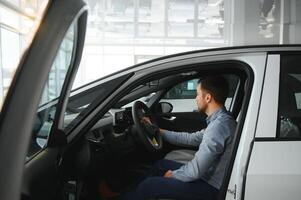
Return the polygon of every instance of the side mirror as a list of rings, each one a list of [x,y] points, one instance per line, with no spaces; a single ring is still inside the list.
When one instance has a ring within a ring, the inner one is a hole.
[[[156,111],[159,113],[165,114],[166,113],[171,113],[171,112],[173,109],[173,105],[171,103],[167,102],[160,102],[157,107]]]

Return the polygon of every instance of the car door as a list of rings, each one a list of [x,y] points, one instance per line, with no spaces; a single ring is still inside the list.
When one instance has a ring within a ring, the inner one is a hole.
[[[16,72],[2,109],[0,123],[0,156],[1,160],[0,181],[0,199],[5,200],[16,200],[21,198],[28,199],[54,199],[58,196],[57,186],[58,182],[57,165],[59,162],[59,157],[60,147],[65,144],[66,140],[64,133],[61,129],[67,100],[69,95],[72,82],[80,60],[85,36],[85,32],[87,13],[87,7],[84,1],[60,0],[49,2],[39,28],[36,33],[32,41],[31,45],[24,54]],[[48,100],[53,102],[53,106],[48,106]],[[59,72],[58,76],[54,77],[55,72]],[[51,84],[58,86],[52,89]],[[46,106],[41,106],[44,102]]]
[[[271,54],[268,59],[270,64],[267,65],[264,87],[255,139],[253,143],[252,151],[250,155],[249,165],[246,174],[244,199],[288,199],[295,200],[300,199],[301,193],[300,189],[301,179],[301,160],[300,156],[301,148],[301,108],[300,104],[301,100],[301,72],[300,68],[301,52],[294,53],[287,53]]]

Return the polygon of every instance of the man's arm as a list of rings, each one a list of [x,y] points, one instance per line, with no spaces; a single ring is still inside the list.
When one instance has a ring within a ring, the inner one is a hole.
[[[198,179],[204,175],[211,166],[214,161],[221,155],[224,150],[225,145],[227,140],[231,134],[232,130],[231,128],[221,125],[218,125],[208,128],[204,137],[199,149],[196,153],[194,158],[189,162],[185,165],[178,169],[172,172],[172,177],[185,182],[190,182]]]
[[[201,143],[203,136],[204,128],[203,130],[192,133],[184,132],[178,132],[166,130],[159,128],[159,130],[165,140],[175,145],[194,146],[199,146],[200,142]],[[147,117],[143,117],[141,121],[145,123],[147,123],[152,124],[151,120]]]
[[[193,146],[199,146],[203,138],[203,136],[204,128],[203,130],[192,133],[184,132],[179,132],[171,131],[160,129],[160,131],[164,139],[172,144],[176,145]]]

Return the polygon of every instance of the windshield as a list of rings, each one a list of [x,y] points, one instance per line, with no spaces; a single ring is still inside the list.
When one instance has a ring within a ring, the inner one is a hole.
[[[132,74],[125,74],[127,75],[120,76],[113,78],[109,77],[108,79],[97,81],[89,85],[87,85],[72,91],[68,100],[67,108],[65,113],[64,120],[64,129],[67,134],[70,131],[88,114],[95,109],[96,106],[98,105],[117,89],[121,84],[132,76]]]

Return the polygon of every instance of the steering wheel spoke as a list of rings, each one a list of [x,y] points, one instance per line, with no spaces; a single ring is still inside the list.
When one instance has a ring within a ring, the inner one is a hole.
[[[158,146],[159,145],[155,137],[153,137],[152,140],[152,144],[156,146]]]

